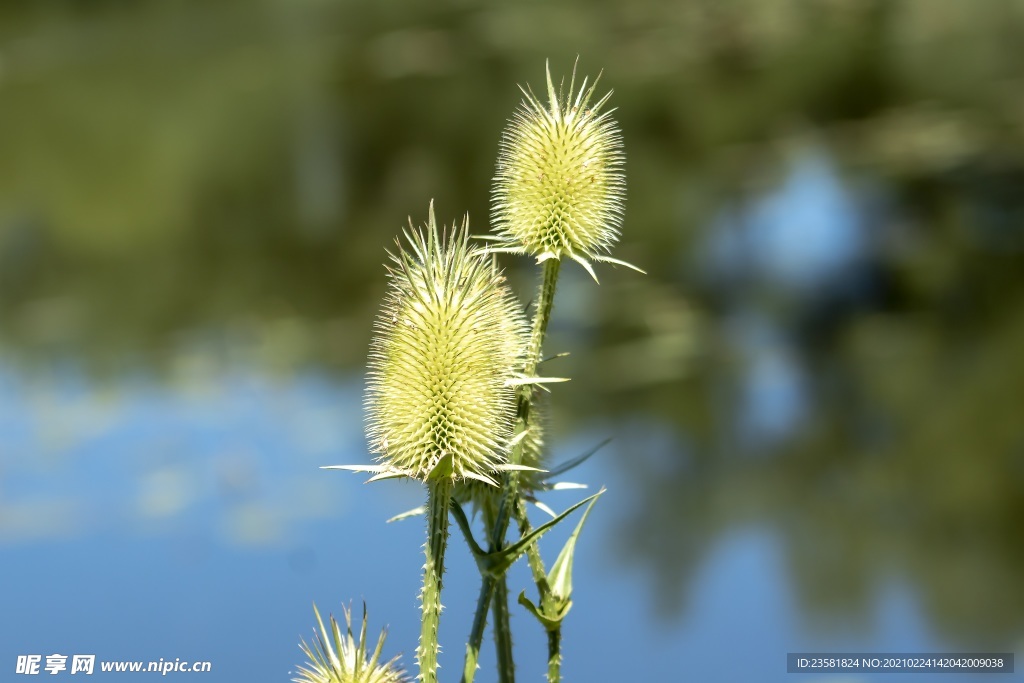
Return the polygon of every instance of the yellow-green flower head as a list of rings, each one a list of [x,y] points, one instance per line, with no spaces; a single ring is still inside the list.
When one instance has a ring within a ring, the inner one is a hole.
[[[545,487],[545,453],[544,434],[545,420],[539,409],[538,397],[534,396],[531,410],[530,425],[522,441],[522,465],[526,468],[519,472],[518,484],[520,493],[528,500],[535,500],[535,493]],[[462,504],[469,504],[476,510],[481,512],[488,508],[490,514],[496,514],[498,503],[502,495],[502,489],[477,481],[467,481],[455,488],[454,496]]]
[[[602,111],[612,92],[592,104],[596,83],[587,88],[586,78],[574,98],[575,70],[567,93],[555,92],[549,68],[547,74],[548,104],[543,104],[529,88],[522,89],[525,99],[503,134],[493,188],[492,217],[497,230],[498,251],[528,253],[541,261],[566,256],[578,261],[591,272],[589,260],[609,260],[606,255],[618,238],[624,211],[625,182],[623,173],[624,155],[620,132],[609,111]]]
[[[407,246],[399,242],[389,270],[390,282],[383,309],[376,322],[370,357],[367,397],[369,442],[385,473],[398,473],[424,481],[429,477],[447,476],[456,481],[468,478],[494,483],[494,473],[505,465],[515,420],[515,389],[509,383],[523,364],[528,327],[520,307],[490,257],[470,248],[466,223],[446,238],[438,234],[432,204],[425,232],[410,229],[405,233]]]
[[[353,636],[350,610],[345,608],[346,633],[342,633],[334,617],[330,616],[330,629],[326,628],[314,604],[319,631],[315,632],[314,646],[307,645],[303,640],[300,647],[308,659],[308,665],[298,667],[297,678],[291,679],[296,683],[410,683],[409,679],[397,664],[398,657],[386,662],[380,662],[380,656],[386,636],[385,632],[381,633],[375,649],[368,658],[366,648],[367,612],[364,604],[362,627],[358,641]]]

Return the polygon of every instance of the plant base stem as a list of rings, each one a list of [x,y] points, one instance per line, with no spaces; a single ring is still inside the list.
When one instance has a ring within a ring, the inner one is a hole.
[[[561,653],[560,647],[561,639],[561,629],[548,631],[548,649],[549,653],[547,678],[549,683],[560,683],[560,677]]]
[[[529,377],[535,375],[552,310],[560,266],[559,259],[550,259],[544,262],[525,366],[523,374]],[[473,683],[488,612],[492,600],[503,602],[503,608],[495,608],[496,615],[502,609],[506,619],[506,630],[508,613],[507,594],[507,584],[501,596],[496,595],[498,581],[486,575],[482,577],[480,594],[467,648],[462,683]],[[488,530],[491,551],[502,547],[514,508],[521,504],[518,488],[518,472],[512,471],[505,474],[502,494],[494,519],[485,519],[485,525]],[[530,385],[520,387],[517,398],[517,420],[516,435],[520,434],[529,427],[533,389]],[[510,462],[515,465],[522,464],[523,440],[511,452]],[[499,672],[502,681],[514,679],[506,679],[502,662],[502,645],[496,640],[499,656]],[[507,671],[512,672],[511,642],[509,638],[507,647],[508,667]]]
[[[480,648],[482,644],[489,606],[492,600],[495,588],[495,581],[489,577],[484,576],[481,583],[481,587],[476,610],[467,646],[462,683],[473,683],[478,665]]]
[[[427,505],[428,527],[428,538],[425,547],[426,560],[424,572],[424,583],[421,597],[422,605],[422,618],[420,640],[417,652],[420,668],[420,680],[424,683],[437,683],[438,627],[442,607],[441,602],[442,579],[444,571],[444,557],[448,536],[449,508],[452,492],[452,483],[450,479],[445,478],[439,481],[428,483],[428,500]]]
[[[494,633],[499,679],[499,683],[514,683],[515,677],[515,669],[513,656],[509,608],[508,601],[508,588],[506,578],[503,576],[496,581],[492,604],[494,624]]]
[[[550,588],[545,567],[536,542],[527,548],[528,563],[539,594],[539,604],[546,604],[551,600]],[[561,624],[554,629],[547,631],[548,639],[548,683],[560,683],[561,643]],[[517,504],[514,511],[521,536],[526,536],[533,530],[521,500]]]

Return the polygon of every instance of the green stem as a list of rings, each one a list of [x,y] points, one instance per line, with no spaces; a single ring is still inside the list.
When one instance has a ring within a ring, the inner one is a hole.
[[[548,259],[544,264],[531,331],[527,358],[524,368],[524,375],[530,377],[535,375],[552,310],[560,266],[559,259]],[[497,580],[484,574],[467,648],[462,683],[473,683],[478,663],[480,648],[486,623],[488,608],[497,591]],[[493,552],[503,546],[513,509],[519,500],[518,483],[518,472],[510,471],[504,476],[501,496],[494,522],[484,521],[489,531],[489,550]],[[517,394],[517,415],[516,436],[528,429],[533,393],[533,388],[529,385],[522,385]],[[522,439],[513,449],[510,455],[510,464],[521,465],[524,444]],[[507,585],[502,600],[507,616]],[[508,671],[513,671],[511,653],[509,648]],[[499,660],[499,673],[503,675],[503,671]]]
[[[422,605],[422,620],[419,646],[417,652],[420,668],[420,680],[424,683],[437,683],[438,627],[442,607],[441,602],[442,579],[444,571],[444,555],[448,537],[449,509],[452,492],[452,482],[448,477],[437,481],[428,482],[427,514],[428,518],[428,538],[425,547],[426,561],[424,571],[424,585],[421,597]]]
[[[524,372],[525,377],[533,377],[540,360],[542,347],[552,310],[560,266],[559,259],[550,259],[544,262],[541,285],[539,290]],[[512,471],[505,475],[504,487],[492,533],[492,540],[499,549],[503,544],[510,520],[510,516],[514,502],[518,500],[518,472]],[[521,385],[517,398],[517,420],[516,435],[522,433],[529,427],[533,390],[533,385]],[[514,465],[521,465],[525,440],[520,440],[511,453],[510,462]]]
[[[548,648],[549,652],[548,667],[548,679],[549,683],[558,683],[560,679],[561,651],[560,652],[561,634],[560,626],[558,629],[548,631]]]
[[[491,606],[494,624],[493,629],[498,672],[500,683],[514,683],[515,676],[510,619],[508,604],[508,589],[506,577],[503,575],[492,579],[493,588]],[[493,529],[495,522],[496,513],[492,505],[485,505],[483,510],[484,524],[486,529]],[[489,544],[489,551],[493,552],[500,547],[493,537]]]
[[[540,362],[541,352],[552,310],[561,260],[552,258],[544,262],[542,278],[531,336],[526,374],[529,376],[535,372],[537,364]]]
[[[512,649],[512,644],[508,598],[508,590],[506,578],[503,576],[496,580],[492,606],[494,622],[494,633],[499,679],[500,683],[514,683],[515,677],[515,670]]]
[[[539,603],[546,608],[554,602],[551,593],[546,570],[537,545],[533,543],[527,549],[527,556],[532,575],[539,594]],[[560,683],[561,643],[561,621],[553,629],[548,631],[548,683]],[[520,500],[514,509],[521,537],[528,534],[533,530],[523,505]]]
[[[487,614],[495,589],[495,582],[491,577],[484,575],[482,580],[480,593],[470,635],[467,646],[462,683],[473,683],[479,660],[479,653],[486,624]]]
[[[545,568],[537,543],[532,543],[527,548],[526,553],[532,576],[538,590],[539,595],[542,600],[550,591]],[[514,511],[521,537],[525,536],[532,532],[532,526],[527,516],[525,508],[520,500],[516,505]]]

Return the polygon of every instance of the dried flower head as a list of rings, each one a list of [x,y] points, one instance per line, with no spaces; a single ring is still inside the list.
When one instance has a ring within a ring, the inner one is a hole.
[[[548,104],[544,105],[529,88],[521,88],[525,98],[502,137],[493,190],[492,217],[497,230],[495,251],[531,254],[540,261],[567,256],[579,262],[593,275],[590,260],[620,263],[606,255],[618,237],[624,211],[625,182],[623,173],[624,155],[620,132],[610,113],[615,110],[602,111],[612,92],[592,104],[596,82],[587,88],[586,78],[574,98],[575,68],[567,92],[556,92],[547,68]]]
[[[390,283],[371,347],[367,396],[369,441],[381,464],[381,474],[399,474],[426,481],[429,476],[449,476],[456,481],[468,478],[494,484],[494,473],[505,466],[515,418],[515,391],[510,382],[523,363],[527,326],[520,308],[492,259],[470,248],[466,224],[446,238],[438,234],[432,204],[425,232],[406,230],[407,247],[399,243],[389,268]]]
[[[408,683],[409,679],[397,664],[398,657],[384,663],[380,663],[380,657],[387,632],[381,633],[374,651],[368,658],[366,648],[367,614],[364,604],[362,625],[358,641],[353,637],[350,609],[344,608],[346,631],[343,635],[334,616],[330,616],[330,631],[326,628],[315,605],[314,609],[319,627],[312,647],[303,640],[300,646],[308,659],[308,665],[298,667],[298,678],[291,679],[296,683]]]

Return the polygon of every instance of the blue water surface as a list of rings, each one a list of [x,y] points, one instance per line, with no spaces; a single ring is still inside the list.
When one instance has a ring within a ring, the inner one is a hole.
[[[414,667],[424,523],[418,518],[388,525],[385,519],[421,503],[422,493],[415,484],[389,481],[364,486],[361,476],[319,469],[319,465],[369,462],[362,435],[361,378],[328,381],[311,374],[277,378],[237,371],[194,371],[160,384],[129,378],[91,384],[66,367],[29,379],[8,370],[0,375],[0,560],[3,571],[0,611],[0,678],[12,681],[18,654],[94,654],[99,660],[193,660],[213,663],[204,681],[285,681],[303,659],[297,643],[313,634],[312,603],[339,616],[343,605],[369,605],[371,632],[388,625],[387,657],[401,653],[406,668]],[[571,474],[573,480],[610,488],[589,521],[576,561],[575,603],[565,628],[565,681],[783,681],[789,651],[933,651],[945,648],[921,618],[910,590],[895,580],[877,595],[871,630],[810,632],[795,604],[779,542],[769,529],[749,526],[721,533],[686,590],[690,598],[681,617],[658,616],[656,589],[616,551],[617,516],[630,497],[612,453],[596,457]],[[464,542],[453,533],[444,596],[442,680],[457,679],[479,580]],[[514,606],[513,625],[521,681],[542,681],[547,640],[526,612]],[[533,590],[522,562],[512,571],[510,591]],[[549,505],[561,509],[576,500],[577,490],[547,493]],[[492,653],[487,648],[478,681],[494,681]],[[546,538],[544,553],[553,558],[568,531]],[[796,676],[797,680],[861,680],[849,677]],[[96,677],[127,680],[134,675],[96,672]]]

